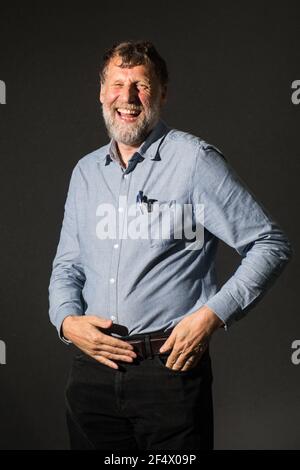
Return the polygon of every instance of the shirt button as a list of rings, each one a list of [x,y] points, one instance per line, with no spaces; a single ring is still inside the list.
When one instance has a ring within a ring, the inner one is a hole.
[[[111,284],[114,284],[115,283],[115,279],[111,278],[110,281]]]
[[[118,249],[119,247],[118,243],[117,245],[116,243],[114,246],[114,249]]]

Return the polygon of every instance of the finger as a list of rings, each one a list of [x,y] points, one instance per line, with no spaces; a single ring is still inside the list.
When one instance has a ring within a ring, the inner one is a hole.
[[[166,363],[166,367],[168,367],[172,369],[174,365],[177,361],[180,355],[180,351],[174,348],[168,358]]]
[[[79,350],[84,353],[88,356],[92,358],[105,365],[115,369],[118,369],[118,365],[116,364],[108,358],[103,357],[101,354],[94,354],[96,353],[92,350],[83,348],[84,347],[80,347]]]
[[[175,361],[171,367],[174,370],[183,370],[181,371],[187,370],[195,366],[197,363],[201,358],[207,348],[207,344],[203,343],[202,345],[201,343],[201,349],[198,344],[198,346],[188,353],[182,353],[177,356],[177,360]],[[172,360],[173,362],[173,358],[169,358]]]
[[[189,357],[185,356],[187,355],[179,355],[175,363],[174,362],[171,368],[174,370],[182,370],[183,368],[189,360]]]
[[[176,338],[175,334],[171,334],[160,349],[160,353],[163,353],[168,351],[172,349],[175,343]]]
[[[103,344],[108,345],[112,347],[119,348],[125,350],[134,350],[133,346],[129,343],[113,337],[109,335],[104,332],[100,332],[97,328],[92,327],[92,331],[90,337],[92,344],[93,342],[94,348],[97,346],[102,347]]]
[[[202,342],[201,342],[193,348],[193,354],[197,356],[201,357],[202,355],[206,350],[208,346],[208,343]]]
[[[106,344],[102,344],[101,346],[95,348],[94,352],[97,353],[101,354],[103,352],[108,352],[112,354],[119,355],[125,355],[136,359],[137,355],[133,350],[128,350],[120,348],[116,348]]]
[[[101,336],[101,343],[104,344],[108,345],[112,347],[129,350],[133,351],[132,350],[134,349],[132,345],[129,343],[113,337],[102,333]]]
[[[193,355],[192,357],[188,358],[184,365],[181,369],[181,371],[184,371],[189,370],[195,367],[198,362],[197,357],[196,359]]]
[[[105,365],[116,370],[120,368],[119,367],[117,364],[110,360],[102,356],[96,355],[91,356],[100,363]]]
[[[179,353],[175,362],[174,361],[171,367],[174,370],[182,370],[186,364],[186,363],[189,364],[193,361],[194,356],[190,353],[184,353],[181,351],[179,351]],[[172,361],[173,361],[172,357],[171,360]]]
[[[111,360],[127,362],[132,363],[134,359],[135,358],[130,357],[126,355],[114,354],[107,352],[105,352],[105,351],[101,353],[101,356]]]

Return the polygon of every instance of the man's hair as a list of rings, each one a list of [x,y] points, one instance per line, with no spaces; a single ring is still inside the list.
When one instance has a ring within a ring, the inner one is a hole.
[[[162,86],[167,87],[169,76],[166,63],[157,51],[154,45],[149,41],[140,40],[136,41],[131,40],[115,44],[105,52],[101,68],[99,72],[101,83],[105,82],[107,68],[109,63],[112,58],[119,57],[123,60],[120,65],[121,68],[138,66],[139,65],[145,65],[149,64],[153,66],[155,72]]]

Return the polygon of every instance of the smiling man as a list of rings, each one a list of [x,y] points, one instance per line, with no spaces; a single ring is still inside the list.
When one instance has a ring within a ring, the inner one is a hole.
[[[220,151],[200,138],[168,127],[159,117],[167,95],[168,74],[165,62],[151,43],[144,41],[130,41],[113,46],[105,55],[100,74],[101,82],[100,98],[104,120],[110,139],[108,144],[81,159],[74,169],[65,206],[65,215],[50,282],[50,317],[64,343],[73,343],[80,351],[74,358],[66,393],[67,417],[72,449],[135,450],[139,449],[196,450],[213,448],[212,372],[208,344],[213,333],[239,319],[260,299],[290,259],[291,247],[285,234],[239,178]],[[222,239],[242,256],[241,264],[221,289],[217,288],[215,261],[218,239]],[[168,238],[154,237],[151,230],[158,228],[164,217],[173,214],[176,206],[192,206],[192,217],[183,222],[177,219],[170,229]],[[127,229],[127,210],[130,205],[136,207],[138,223],[151,232],[147,237],[129,237]],[[112,237],[99,232],[99,219],[103,214],[103,208],[113,208],[118,220],[108,219],[107,225],[117,223],[121,230]],[[185,227],[192,231],[200,225],[204,228],[202,244],[185,236]]]
[[[113,56],[102,73],[101,80],[102,85],[101,87],[100,100],[102,104],[103,116],[109,136],[117,142],[117,147],[121,158],[125,160],[125,164],[132,155],[138,148],[158,122],[162,106],[166,98],[167,84],[167,70],[161,63],[161,77],[158,77],[156,72],[151,62],[136,65],[129,68],[124,66],[131,59],[123,55],[124,45],[119,46],[120,56],[116,49],[116,55]]]

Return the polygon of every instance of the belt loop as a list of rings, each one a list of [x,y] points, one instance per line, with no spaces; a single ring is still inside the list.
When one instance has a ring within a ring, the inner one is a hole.
[[[153,355],[152,350],[150,339],[150,335],[146,335],[144,339],[144,343],[145,347],[146,358],[151,357],[149,358],[153,359]]]

